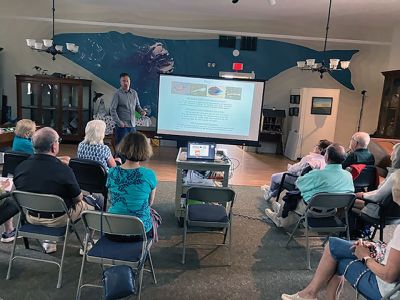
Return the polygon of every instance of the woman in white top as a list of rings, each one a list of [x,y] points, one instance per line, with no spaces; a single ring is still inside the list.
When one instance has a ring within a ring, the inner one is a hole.
[[[378,203],[388,197],[392,191],[393,181],[392,174],[396,171],[400,169],[400,143],[398,143],[393,146],[393,150],[391,154],[391,159],[392,163],[390,168],[388,168],[388,173],[384,181],[380,185],[377,190],[372,191],[368,192],[362,192],[356,193],[357,199],[355,203],[355,207],[362,209],[364,206],[364,199],[369,200],[369,202],[373,202]]]
[[[301,159],[301,161],[295,164],[291,165],[289,163],[287,172],[296,176],[300,176],[302,172],[305,168],[309,166],[313,169],[324,169],[326,165],[324,156],[326,148],[332,143],[327,140],[320,140],[316,146],[315,144],[313,151]],[[272,174],[271,179],[271,186],[266,185],[261,188],[265,191],[264,198],[268,201],[273,197],[277,196],[279,188],[284,172],[281,172]],[[296,181],[297,177],[287,176],[285,178],[285,182],[293,184]]]
[[[338,299],[337,294],[340,289],[341,277],[342,274],[366,299],[379,299],[393,289],[400,280],[400,225],[398,225],[394,231],[391,241],[387,244],[386,251],[378,252],[382,255],[378,255],[374,258],[371,257],[372,249],[376,248],[375,243],[360,240],[355,242],[351,242],[336,238],[330,238],[313,278],[306,288],[293,295],[283,294],[281,299],[288,300],[316,299],[318,292],[327,286],[326,299]],[[400,170],[391,175],[394,183],[392,192],[394,201],[400,205]],[[399,291],[389,299],[399,299],[400,293]],[[384,247],[378,247],[375,249],[384,249]]]

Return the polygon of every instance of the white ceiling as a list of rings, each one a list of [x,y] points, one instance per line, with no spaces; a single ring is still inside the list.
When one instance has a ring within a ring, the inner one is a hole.
[[[178,27],[260,33],[323,37],[329,2],[328,0],[276,0],[278,4],[271,6],[267,0],[241,0],[236,4],[232,4],[231,0],[84,0],[56,0],[56,18],[62,19],[149,25]],[[333,0],[332,11],[330,37],[337,38],[390,42],[393,30],[396,26],[400,27],[400,0]],[[51,0],[0,0],[0,15],[13,16],[42,17],[46,18],[51,17]]]

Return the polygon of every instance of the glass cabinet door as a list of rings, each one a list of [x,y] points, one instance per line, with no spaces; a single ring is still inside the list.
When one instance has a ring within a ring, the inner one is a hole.
[[[21,85],[21,104],[22,108],[38,108],[39,102],[39,96],[41,89],[41,84],[37,83],[26,82],[22,82]]]
[[[61,131],[63,135],[79,135],[79,108],[80,110],[79,101],[79,92],[80,86],[76,85],[67,85],[63,84],[61,90],[61,100],[62,110],[61,127]]]
[[[79,97],[78,96],[78,92],[79,86],[69,85],[62,84],[62,88],[61,92],[62,98],[62,108],[63,110],[68,109],[73,109],[77,110],[79,105],[78,101]]]
[[[59,84],[41,84],[41,90],[42,118],[41,123],[43,126],[47,126],[55,128],[57,123],[57,110],[59,99]]]
[[[92,118],[91,114],[92,114],[91,110],[90,101],[91,101],[90,96],[91,98],[90,91],[90,87],[86,86],[83,86],[82,105],[82,120],[83,132],[82,132],[84,135],[84,129],[86,126],[87,122]]]

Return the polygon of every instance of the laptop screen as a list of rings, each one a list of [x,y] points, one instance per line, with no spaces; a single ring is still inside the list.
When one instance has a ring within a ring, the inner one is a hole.
[[[192,142],[188,142],[187,159],[190,160],[195,160],[193,159],[202,160],[214,160],[215,158],[215,143],[208,143]]]

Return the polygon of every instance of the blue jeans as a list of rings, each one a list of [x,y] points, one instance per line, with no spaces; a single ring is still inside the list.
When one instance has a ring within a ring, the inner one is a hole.
[[[125,136],[131,132],[136,132],[136,128],[134,127],[117,127],[119,126],[115,127],[115,146],[117,146]]]
[[[331,237],[329,240],[329,246],[330,252],[332,256],[338,263],[337,270],[337,275],[343,275],[346,268],[349,263],[357,259],[357,258],[353,253],[351,249],[353,242],[345,240],[339,238]],[[375,274],[368,270],[360,279],[357,286],[357,290],[367,299],[375,300],[376,299],[381,299],[382,297],[380,293]],[[354,287],[358,279],[362,272],[368,268],[362,262],[358,261],[350,265],[350,267],[347,270],[345,277],[348,282]]]
[[[283,175],[286,172],[279,172],[281,173],[276,173],[272,174],[271,179],[270,192],[273,197],[277,197],[280,185]],[[285,183],[294,184],[297,179],[297,177],[287,176],[285,176]]]

